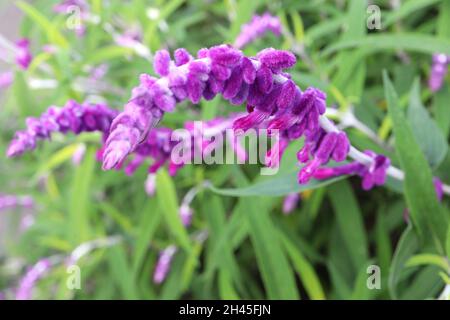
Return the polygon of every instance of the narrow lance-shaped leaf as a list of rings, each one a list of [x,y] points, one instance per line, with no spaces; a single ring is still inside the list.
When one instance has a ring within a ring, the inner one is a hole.
[[[406,199],[415,228],[417,229],[422,240],[425,240],[427,236],[431,235],[434,240],[438,250],[443,251],[448,223],[448,219],[443,209],[438,202],[433,183],[433,177],[425,157],[421,150],[419,145],[414,137],[411,127],[407,122],[399,106],[397,95],[389,78],[385,71],[383,76],[385,92],[389,113],[392,119],[396,150],[399,157],[401,166],[405,173],[404,189]]]

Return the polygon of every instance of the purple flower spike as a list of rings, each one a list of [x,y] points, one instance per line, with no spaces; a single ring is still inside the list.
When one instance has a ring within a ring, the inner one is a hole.
[[[34,149],[38,140],[50,138],[52,132],[58,132],[65,133],[69,131],[73,132],[77,134],[84,131],[100,131],[107,134],[111,122],[117,112],[103,105],[80,105],[74,101],[70,101],[62,108],[51,107],[38,118],[27,118],[27,130],[17,132],[14,138],[10,144],[7,151],[7,156],[10,157],[21,155],[25,151]]]
[[[365,167],[361,170],[359,174],[363,178],[362,185],[363,190],[371,190],[375,185],[379,186],[384,184],[386,179],[386,171],[390,164],[390,159],[382,155],[378,155],[371,151],[366,151],[365,153],[370,156],[374,159],[373,163],[369,167]]]
[[[47,259],[43,259],[38,261],[34,266],[29,269],[25,275],[20,281],[19,286],[16,293],[16,300],[30,300],[32,297],[32,292],[38,280],[44,276],[51,268],[51,262]]]
[[[307,134],[304,147],[299,152],[297,155],[299,162],[304,163],[308,162],[305,167],[303,167],[299,173],[299,183],[306,183],[313,177],[314,177],[320,166],[326,164],[331,158],[343,161],[347,156],[349,149],[349,143],[346,135],[342,132],[337,133],[335,132],[327,133],[321,128],[318,133],[310,134],[312,133]],[[308,163],[309,155],[313,155],[313,159]]]
[[[326,179],[343,175],[351,175],[355,174],[360,176],[362,179],[362,188],[365,190],[370,190],[375,186],[379,186],[384,184],[386,180],[387,169],[390,167],[390,159],[382,155],[378,155],[372,151],[368,150],[364,152],[374,160],[371,165],[367,166],[356,161],[345,165],[328,168],[319,168],[314,174],[314,178],[319,179]],[[435,179],[435,186],[439,184]]]
[[[301,199],[301,197],[299,193],[289,193],[284,199],[282,209],[283,213],[287,215],[288,214],[292,213],[297,206],[299,202]]]
[[[450,63],[450,56],[443,54],[433,54],[432,65],[428,85],[431,91],[434,92],[438,91],[442,86],[448,70],[448,66]]]
[[[16,62],[22,69],[26,70],[30,64],[32,60],[32,55],[29,48],[30,44],[29,40],[25,38],[23,38],[16,42],[17,53],[16,54]]]
[[[170,266],[174,255],[175,254],[177,249],[174,245],[168,247],[160,252],[158,261],[157,262],[153,276],[153,280],[155,284],[160,284],[166,279],[167,275],[170,270]]]
[[[277,36],[280,36],[282,31],[282,26],[280,21],[278,17],[272,16],[268,13],[263,14],[265,15],[259,16],[254,16],[249,23],[245,24],[241,27],[241,32],[236,39],[234,46],[238,48],[242,48],[259,38],[263,37],[267,32],[271,32]]]
[[[155,53],[154,58],[154,62],[153,64],[155,73],[156,73],[160,76],[167,76],[169,73],[170,63],[171,61],[169,52],[166,50],[159,50]]]

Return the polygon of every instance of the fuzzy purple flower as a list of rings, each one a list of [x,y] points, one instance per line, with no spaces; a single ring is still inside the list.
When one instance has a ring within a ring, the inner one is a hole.
[[[50,138],[53,132],[59,132],[63,133],[72,132],[76,134],[87,131],[100,131],[106,134],[109,130],[110,124],[117,112],[103,105],[81,105],[71,99],[63,108],[51,107],[38,118],[27,118],[27,130],[17,132],[7,151],[7,156],[10,157],[20,155],[25,151],[34,149],[38,140]]]
[[[28,67],[30,64],[33,58],[29,48],[30,44],[29,40],[26,38],[25,38],[18,40],[16,43],[16,48],[17,50],[15,59],[18,66],[24,70],[28,69]]]
[[[32,297],[32,292],[38,280],[44,276],[51,268],[51,262],[47,259],[42,259],[39,261],[26,272],[25,276],[21,279],[18,287],[16,293],[16,300],[30,300]]]
[[[153,280],[155,284],[160,284],[164,281],[167,276],[168,272],[170,271],[170,267],[173,257],[177,250],[177,248],[176,247],[172,245],[161,251],[156,265],[155,268],[153,276]]]
[[[282,32],[282,26],[281,22],[278,17],[270,15],[268,12],[260,16],[255,15],[249,23],[245,24],[241,27],[241,31],[235,41],[234,46],[237,48],[242,48],[259,38],[263,37],[266,33],[271,32],[277,36],[280,36]]]
[[[321,168],[316,171],[313,178],[320,179],[326,179],[343,175],[351,175],[356,174],[362,178],[362,188],[365,190],[369,190],[376,186],[380,186],[384,184],[386,180],[387,170],[390,165],[390,159],[383,155],[379,155],[369,150],[364,152],[373,159],[372,163],[369,165],[365,165],[355,161],[344,165],[326,168]]]
[[[265,128],[282,131],[282,137],[288,141],[306,135],[307,144],[302,153],[303,162],[308,162],[299,179],[302,183],[308,181],[316,169],[330,160],[341,161],[345,159],[349,149],[348,140],[344,132],[327,134],[320,128],[319,117],[326,111],[325,94],[318,89],[309,88],[303,93],[284,70],[293,66],[296,62],[295,56],[290,52],[268,48],[258,53],[256,57],[250,58],[243,56],[242,52],[226,45],[221,45],[206,49],[200,49],[195,60],[185,49],[178,49],[173,62],[168,52],[164,50],[155,54],[154,67],[155,71],[161,78],[155,78],[148,75],[141,75],[140,85],[133,90],[132,97],[121,114],[113,122],[110,133],[105,145],[103,164],[105,170],[120,166],[127,156],[135,151],[166,112],[174,111],[176,103],[189,99],[193,103],[198,103],[202,97],[208,100],[220,94],[232,104],[240,104],[247,102],[248,115],[234,120],[233,129]],[[287,143],[283,140],[277,151],[268,155],[268,165],[276,166],[278,161],[272,161],[273,156],[281,155]]]
[[[6,71],[8,72],[1,73],[0,76],[0,89],[6,88],[10,86],[13,83],[14,79],[14,74],[10,71]]]
[[[450,63],[450,56],[443,54],[434,54],[432,60],[432,66],[428,83],[428,85],[431,91],[434,92],[438,91],[442,87],[446,75],[448,70],[448,66]]]
[[[9,209],[13,209],[18,207],[31,208],[34,206],[34,201],[32,197],[27,195],[25,196],[21,196],[4,194],[0,194],[0,211]]]

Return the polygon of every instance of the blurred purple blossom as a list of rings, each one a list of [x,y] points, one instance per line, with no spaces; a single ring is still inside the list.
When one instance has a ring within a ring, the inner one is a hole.
[[[16,293],[16,300],[28,300],[32,299],[33,290],[38,280],[44,276],[51,268],[51,262],[47,259],[41,259],[33,266],[28,270],[24,276],[20,281]]]
[[[240,34],[236,38],[234,45],[237,48],[242,48],[259,38],[263,37],[267,32],[271,32],[277,36],[280,36],[282,32],[282,26],[281,22],[278,17],[270,15],[270,13],[266,13],[260,16],[255,15],[249,23],[242,25]]]
[[[30,209],[34,206],[34,201],[32,197],[27,195],[23,196],[13,195],[1,194],[0,192],[0,211],[2,210],[13,209],[18,207],[22,207]]]
[[[287,195],[286,195],[283,201],[283,203],[282,210],[284,214],[290,214],[297,206],[301,199],[301,197],[299,193],[291,193]]]
[[[0,89],[9,87],[13,82],[14,80],[14,73],[10,71],[6,71],[8,72],[1,73],[0,76]]]
[[[448,70],[448,66],[450,63],[450,56],[443,54],[434,54],[432,60],[432,65],[428,84],[430,91],[434,92],[438,91],[442,86]]]
[[[160,252],[158,260],[154,270],[153,279],[154,283],[159,284],[160,284],[166,279],[167,275],[170,270],[170,266],[174,255],[176,252],[177,248],[173,245],[171,245]]]
[[[23,69],[26,70],[30,64],[32,60],[32,55],[29,47],[30,43],[28,39],[26,38],[22,38],[16,42],[16,48],[17,50],[15,59],[18,66]]]

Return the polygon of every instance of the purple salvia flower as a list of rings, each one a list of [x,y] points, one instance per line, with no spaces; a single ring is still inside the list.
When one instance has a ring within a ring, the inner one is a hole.
[[[373,159],[372,163],[369,165],[365,165],[355,161],[345,165],[327,168],[319,168],[314,174],[314,178],[319,179],[326,179],[343,175],[351,175],[356,174],[362,178],[362,188],[365,190],[369,190],[376,186],[380,186],[384,184],[386,180],[387,170],[390,165],[390,159],[383,155],[379,155],[370,150],[364,152]]]
[[[27,118],[27,130],[17,132],[14,138],[10,144],[7,151],[7,156],[11,157],[19,155],[28,150],[31,150],[35,148],[37,140],[46,139],[50,138],[52,132],[58,132],[65,133],[70,131],[76,134],[83,132],[100,131],[105,134],[109,131],[110,124],[117,112],[103,105],[81,105],[71,99],[63,108],[51,107],[38,118]]]
[[[32,55],[29,48],[30,44],[29,40],[26,38],[24,38],[17,41],[16,44],[17,51],[16,56],[16,62],[19,67],[25,70],[27,69],[30,64],[32,60]]]
[[[301,197],[299,193],[291,193],[284,197],[283,203],[282,210],[284,214],[289,214],[296,208],[298,204],[301,199]]]
[[[24,276],[20,281],[16,294],[16,300],[30,300],[32,297],[32,292],[38,280],[44,276],[51,268],[51,262],[47,259],[41,259],[33,266],[28,270]]]
[[[10,71],[6,71],[8,72],[1,73],[0,76],[0,89],[6,88],[10,86],[13,83],[14,79],[14,73]]]
[[[349,150],[349,144],[347,136],[345,134],[333,132],[327,133],[322,129],[319,129],[318,132],[313,135],[308,133],[306,136],[305,145],[298,154],[298,161],[302,163],[308,162],[299,172],[299,183],[307,183],[314,175],[319,168],[321,166],[327,163],[331,158],[340,159],[340,161],[344,160]],[[312,160],[308,160],[310,156],[312,156]]]
[[[234,46],[238,48],[242,48],[259,38],[263,37],[266,32],[271,32],[277,36],[280,36],[282,32],[282,26],[280,21],[278,17],[272,16],[268,13],[263,14],[265,15],[259,16],[255,15],[249,23],[245,24],[241,27],[241,32],[236,39]]]
[[[390,164],[390,159],[383,155],[376,155],[373,151],[368,151],[364,152],[375,160],[373,162],[370,166],[364,166],[364,169],[357,173],[363,178],[362,185],[363,190],[369,190],[375,186],[380,186],[384,184],[386,179],[386,172]]]
[[[437,91],[442,87],[446,75],[448,70],[448,66],[450,63],[450,56],[445,54],[434,54],[432,60],[432,64],[429,81],[428,82],[429,89],[433,92]]]
[[[155,268],[153,276],[153,280],[155,284],[160,284],[166,279],[167,275],[170,270],[170,266],[174,255],[176,252],[177,248],[173,245],[172,245],[161,251],[156,265]]]

